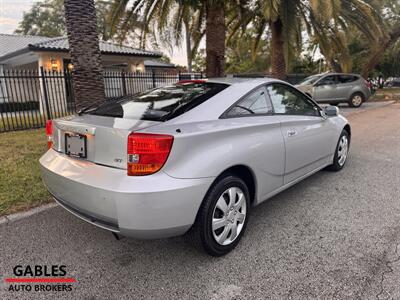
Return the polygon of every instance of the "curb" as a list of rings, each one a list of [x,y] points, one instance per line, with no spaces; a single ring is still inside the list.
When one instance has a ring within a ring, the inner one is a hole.
[[[55,207],[59,205],[56,203],[50,203],[33,208],[27,211],[12,214],[1,217],[0,218],[0,225],[5,224],[6,224],[20,220],[39,213],[50,209]]]

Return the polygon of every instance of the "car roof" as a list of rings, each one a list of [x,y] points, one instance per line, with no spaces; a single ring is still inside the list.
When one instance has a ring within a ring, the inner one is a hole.
[[[361,76],[360,74],[350,73],[346,73],[330,72],[326,72],[328,73],[323,73],[312,75],[313,76],[320,76],[335,75],[348,75],[360,77]]]

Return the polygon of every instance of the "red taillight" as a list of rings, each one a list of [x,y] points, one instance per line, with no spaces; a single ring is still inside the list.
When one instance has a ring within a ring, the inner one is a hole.
[[[174,137],[169,135],[138,133],[131,133],[128,137],[127,155],[128,154],[127,172],[129,176],[139,176],[152,174],[160,170],[165,163],[169,155],[172,145]]]
[[[52,148],[53,142],[53,129],[52,120],[47,120],[46,123],[46,133],[47,143],[48,149]]]

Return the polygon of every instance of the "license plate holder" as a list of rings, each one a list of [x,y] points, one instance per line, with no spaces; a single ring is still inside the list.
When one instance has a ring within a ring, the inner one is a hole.
[[[65,153],[70,156],[78,157],[79,158],[86,158],[87,156],[87,138],[85,135],[77,134],[65,133]]]

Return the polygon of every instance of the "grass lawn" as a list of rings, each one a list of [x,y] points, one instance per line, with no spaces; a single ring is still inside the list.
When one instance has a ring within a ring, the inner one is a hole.
[[[12,113],[5,113],[3,112],[0,116],[0,132],[3,131],[18,130],[30,128],[40,128],[45,126],[46,122],[46,117],[42,115],[35,111],[32,112],[26,111],[22,112]],[[52,117],[53,119],[65,116],[65,114],[61,113],[52,112]]]
[[[37,128],[44,127],[45,122],[46,122],[44,118],[40,118],[35,119],[31,118],[25,118],[7,117],[4,113],[2,118],[1,116],[0,119],[0,131],[21,130],[21,129],[32,128]]]
[[[4,133],[0,133],[0,216],[33,207],[51,201],[50,197],[41,181],[38,159],[47,149],[44,129],[36,129],[23,131]]]

